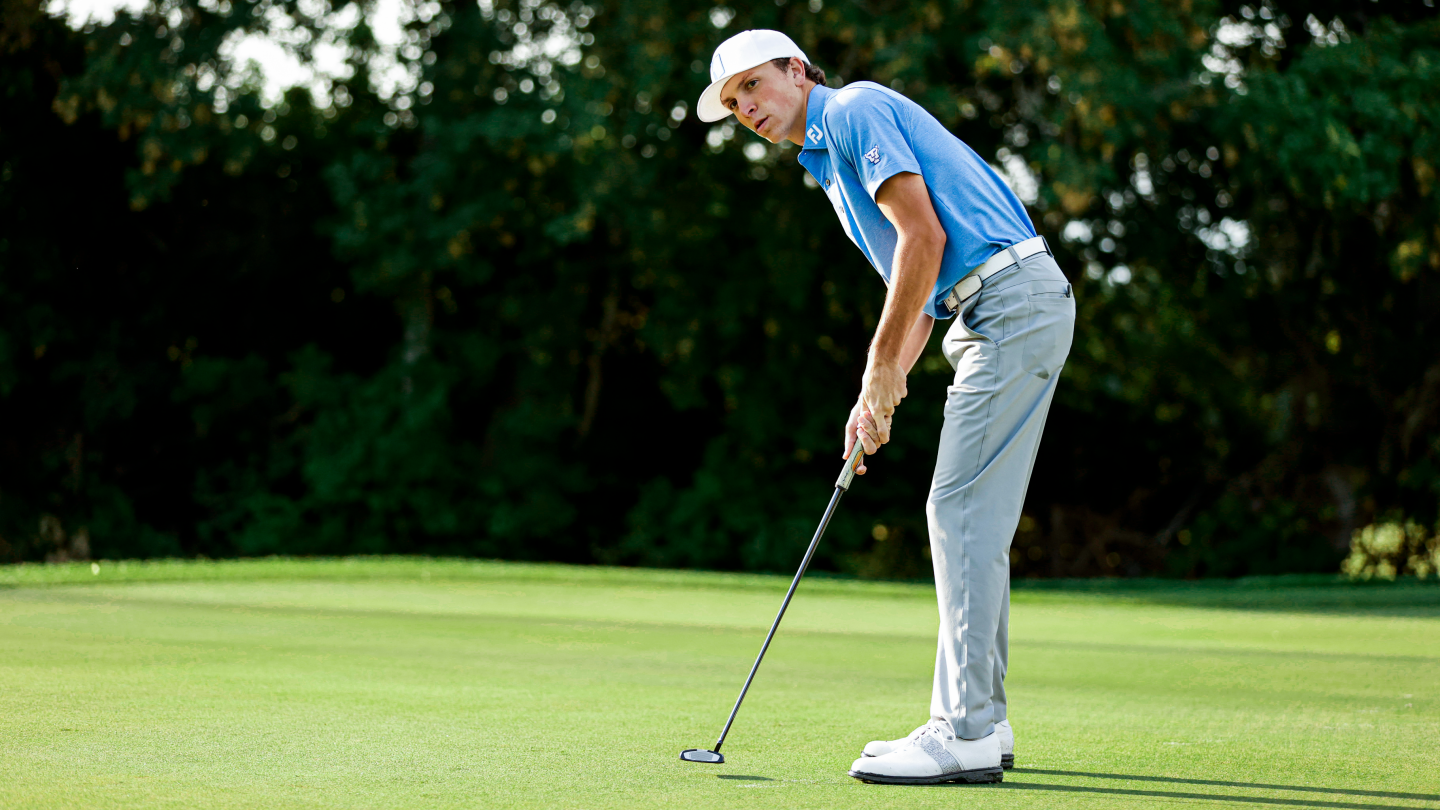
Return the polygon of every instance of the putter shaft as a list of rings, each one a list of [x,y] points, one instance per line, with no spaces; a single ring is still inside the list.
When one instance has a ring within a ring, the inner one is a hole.
[[[848,489],[863,454],[863,450],[858,440],[835,486],[835,490],[817,529],[766,637],[719,738],[712,751],[718,753],[727,735],[757,671],[794,594],[842,497]]]

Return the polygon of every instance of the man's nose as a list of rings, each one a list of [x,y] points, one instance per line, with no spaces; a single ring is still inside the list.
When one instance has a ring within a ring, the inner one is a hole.
[[[748,118],[753,118],[757,110],[757,106],[753,100],[745,100],[741,102],[741,112]]]

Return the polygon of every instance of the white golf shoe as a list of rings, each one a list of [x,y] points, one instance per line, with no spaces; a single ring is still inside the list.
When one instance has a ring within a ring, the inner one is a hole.
[[[999,735],[995,733],[978,740],[960,740],[952,734],[948,724],[941,721],[927,724],[910,737],[908,743],[893,751],[877,756],[863,756],[853,763],[849,775],[862,781],[887,784],[932,784],[948,782],[989,783],[1003,781]]]
[[[891,753],[907,745],[916,739],[929,725],[929,721],[918,727],[904,738],[889,741],[877,740],[867,743],[862,751],[862,757],[876,757]]]
[[[890,741],[873,740],[865,746],[862,752],[862,757],[878,757],[892,752],[912,742],[929,725],[928,723],[917,728],[907,737]],[[1001,768],[1008,769],[1013,768],[1015,739],[1012,727],[1008,720],[995,724],[995,733],[998,737],[1001,745]]]

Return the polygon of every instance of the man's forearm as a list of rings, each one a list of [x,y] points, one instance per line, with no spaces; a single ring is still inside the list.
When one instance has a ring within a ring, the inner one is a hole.
[[[924,306],[932,292],[939,272],[943,249],[943,233],[940,239],[908,236],[901,233],[894,256],[890,288],[870,350],[869,364],[895,363],[908,372],[924,346],[923,340],[918,348],[910,345]],[[926,339],[930,330],[925,328]]]
[[[927,345],[936,319],[922,312],[916,319],[911,329],[901,352],[900,364],[903,371],[908,375]]]
[[[935,321],[934,317],[922,312],[917,318],[902,348],[899,363],[903,372],[908,375],[923,352],[928,343]]]

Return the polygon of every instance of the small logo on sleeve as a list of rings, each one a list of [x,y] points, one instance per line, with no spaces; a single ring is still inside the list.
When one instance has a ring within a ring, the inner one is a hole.
[[[878,147],[872,147],[869,151],[863,154],[863,157],[872,164],[878,164],[881,158],[881,156]]]
[[[807,137],[812,141],[818,144],[824,139],[824,133],[816,125],[812,125],[807,131]]]

